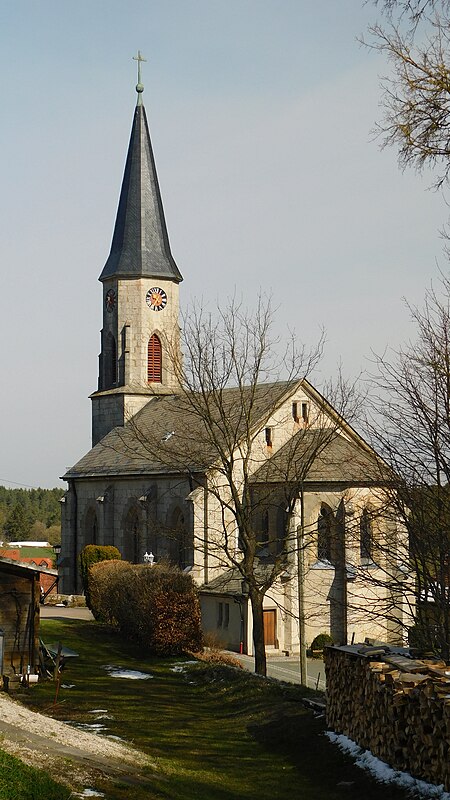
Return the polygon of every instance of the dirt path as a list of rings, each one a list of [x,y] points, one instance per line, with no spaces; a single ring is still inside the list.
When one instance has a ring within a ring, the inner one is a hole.
[[[145,786],[151,778],[152,763],[146,755],[120,742],[107,737],[78,730],[68,725],[25,708],[5,694],[0,694],[0,726],[1,748],[18,757],[26,763],[39,768],[44,768],[51,776],[77,790],[95,785],[98,779]]]

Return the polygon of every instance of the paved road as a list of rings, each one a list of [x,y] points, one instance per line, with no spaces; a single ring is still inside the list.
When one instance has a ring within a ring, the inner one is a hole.
[[[40,606],[40,618],[60,618],[75,619],[92,620],[93,616],[89,609],[85,607],[76,607],[56,606],[44,605],[46,604]]]
[[[300,668],[298,656],[280,657],[275,657],[268,656],[267,661],[267,673],[269,677],[288,682],[296,683],[300,683]],[[325,682],[325,671],[324,664],[321,660],[311,659],[307,659],[307,684],[309,688],[316,689],[324,691],[326,687]],[[247,670],[254,671],[254,658],[252,657],[235,653],[229,653],[240,661]]]

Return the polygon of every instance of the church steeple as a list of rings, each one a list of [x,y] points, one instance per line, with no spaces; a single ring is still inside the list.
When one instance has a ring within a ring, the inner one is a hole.
[[[100,277],[103,287],[103,323],[99,361],[98,390],[91,395],[93,444],[95,444],[113,428],[125,424],[153,395],[172,394],[179,390],[178,379],[181,361],[179,329],[179,285],[182,277],[171,253],[145,110],[142,101],[143,86],[140,77],[140,63],[143,59],[138,52],[138,100],[134,116],[110,254]]]
[[[138,59],[139,69],[137,86],[138,98],[134,116],[110,254],[99,279],[101,281],[112,277],[121,278],[136,277],[163,278],[179,282],[183,279],[171,252],[145,109],[142,100],[143,85],[140,80],[140,63],[142,59],[139,52]]]

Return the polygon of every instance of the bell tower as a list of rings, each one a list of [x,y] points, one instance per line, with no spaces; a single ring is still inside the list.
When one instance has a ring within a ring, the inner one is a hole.
[[[144,59],[139,52],[135,59],[138,63],[137,104],[135,109],[110,254],[99,278],[103,287],[103,323],[99,361],[98,390],[92,394],[92,442],[93,446],[114,427],[123,425],[155,395],[176,393],[181,359],[179,339],[179,284],[182,278],[171,252],[145,109],[142,102],[141,63]]]

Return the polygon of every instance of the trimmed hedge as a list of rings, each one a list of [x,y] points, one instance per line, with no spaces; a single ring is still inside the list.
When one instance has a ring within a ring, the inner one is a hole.
[[[334,643],[332,638],[329,634],[324,632],[317,635],[311,644],[311,651],[314,657],[314,652],[322,652],[326,646],[333,645]]]
[[[86,599],[86,604],[92,611],[91,604],[90,591],[89,572],[92,566],[97,563],[107,560],[121,560],[121,553],[115,546],[103,546],[90,544],[85,546],[80,553],[79,559],[81,571],[82,584]]]
[[[174,567],[162,563],[151,566],[118,561],[106,561],[91,566],[89,577],[89,590],[92,604],[91,609],[96,618],[118,628],[124,637],[135,640],[148,651],[158,655],[176,655],[188,650],[199,651],[202,645],[200,606],[197,593],[191,577]]]

